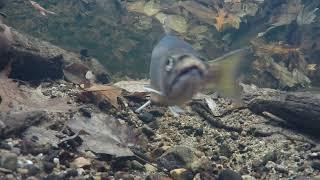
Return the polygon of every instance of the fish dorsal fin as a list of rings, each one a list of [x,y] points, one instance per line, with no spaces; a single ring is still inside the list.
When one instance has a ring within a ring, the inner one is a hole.
[[[252,56],[250,56],[250,47],[246,47],[244,48],[238,49],[230,52],[222,56],[212,60],[208,61],[209,66],[210,70],[208,77],[208,81],[206,89],[211,89],[217,92],[223,96],[228,97],[239,102],[240,98],[241,88],[239,84],[241,80],[241,75],[248,71],[249,65],[252,60]]]

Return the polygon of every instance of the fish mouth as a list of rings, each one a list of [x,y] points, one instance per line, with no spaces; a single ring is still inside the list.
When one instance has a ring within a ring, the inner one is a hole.
[[[193,74],[194,72],[197,75],[199,75],[201,79],[204,77],[204,73],[203,72],[197,65],[195,65],[187,67],[180,71],[176,77],[174,79],[171,84],[171,87],[175,85],[180,79],[181,78],[184,76]]]

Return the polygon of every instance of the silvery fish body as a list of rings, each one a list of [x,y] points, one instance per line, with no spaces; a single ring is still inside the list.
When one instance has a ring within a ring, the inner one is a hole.
[[[151,95],[151,100],[155,103],[172,106],[176,105],[180,105],[192,98],[194,94],[198,92],[201,88],[204,82],[206,76],[208,72],[208,65],[204,62],[202,57],[186,42],[173,35],[166,34],[155,47],[153,50],[151,60],[150,69],[151,89],[155,90]]]

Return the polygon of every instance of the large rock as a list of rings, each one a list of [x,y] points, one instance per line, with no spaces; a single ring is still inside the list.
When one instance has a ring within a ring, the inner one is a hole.
[[[201,166],[200,158],[196,156],[195,150],[189,147],[185,146],[176,146],[174,147],[173,147],[167,151],[157,159],[157,162],[163,167],[170,170],[181,168],[191,169],[194,171],[198,170]]]

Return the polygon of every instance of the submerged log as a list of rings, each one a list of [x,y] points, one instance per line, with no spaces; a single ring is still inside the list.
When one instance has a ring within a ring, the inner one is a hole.
[[[249,109],[255,113],[262,115],[264,112],[268,112],[282,119],[287,123],[294,126],[298,129],[305,132],[310,133],[315,136],[320,137],[320,93],[312,92],[288,92],[265,88],[261,89],[254,86],[243,85],[243,93],[242,98],[247,105]]]
[[[82,64],[87,67],[98,77],[100,81],[107,83],[110,81],[110,77],[108,73],[104,67],[94,58],[90,58],[83,59],[80,54],[74,53],[63,49],[50,43],[19,32],[13,28],[10,28],[10,33],[11,46],[9,52],[8,58],[0,58],[1,65],[0,69],[3,69],[7,63],[11,60],[12,70],[10,78],[18,79],[28,81],[37,81],[45,79],[56,79],[63,78],[63,70],[70,65],[75,64]]]

